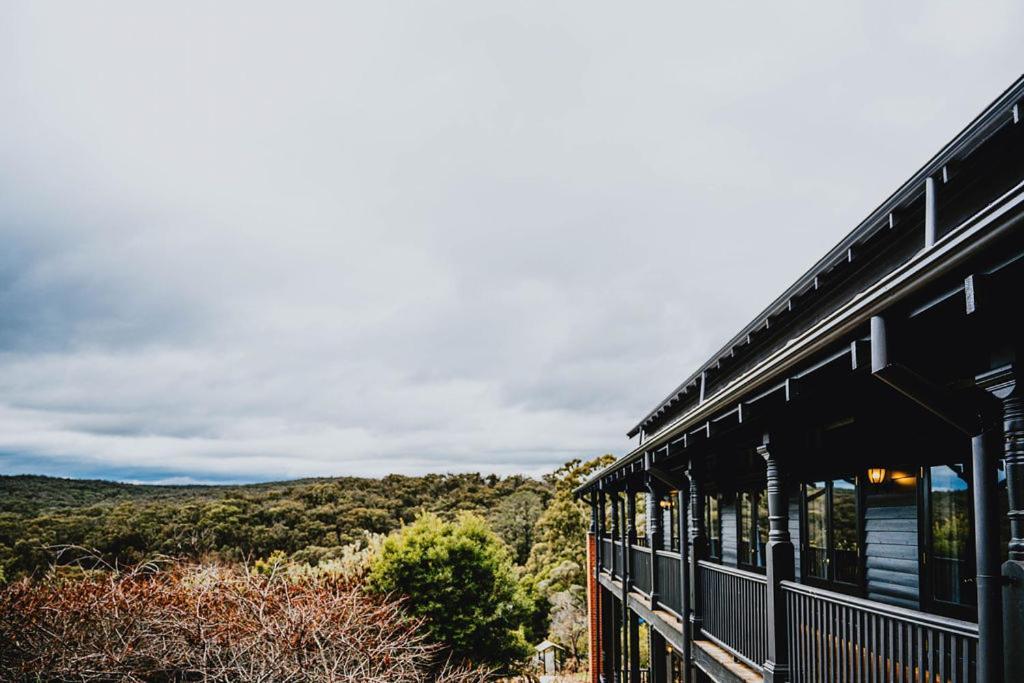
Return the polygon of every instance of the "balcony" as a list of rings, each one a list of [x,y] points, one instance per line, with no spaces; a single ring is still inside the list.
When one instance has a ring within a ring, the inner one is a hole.
[[[789,680],[793,683],[825,681],[847,681],[853,683],[912,681],[935,683],[974,683],[977,679],[978,628],[976,624],[888,605],[790,581],[779,583],[786,615],[785,641],[789,665]],[[762,675],[768,652],[768,587],[765,575],[702,560],[696,563],[698,600],[695,616],[701,621],[695,646],[745,668],[749,675]],[[683,602],[681,588],[682,557],[677,552],[623,544],[604,537],[602,541],[602,567],[606,558],[615,560],[613,579],[630,586],[630,593],[650,609],[668,612],[675,618],[662,621],[681,629]],[[628,548],[629,567],[623,564],[623,548]]]

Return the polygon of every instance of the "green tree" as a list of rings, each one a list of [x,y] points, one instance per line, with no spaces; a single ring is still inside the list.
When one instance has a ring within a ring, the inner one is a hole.
[[[524,564],[528,558],[533,542],[534,528],[543,510],[543,502],[540,495],[533,491],[524,488],[502,499],[493,510],[489,518],[492,528],[513,549],[516,564]]]
[[[371,592],[405,596],[407,611],[423,620],[431,638],[447,646],[454,660],[495,667],[503,671],[515,670],[530,651],[524,636],[525,623],[530,615],[531,604],[515,573],[509,550],[478,515],[466,513],[449,523],[428,512],[386,539],[369,572],[366,585]]]
[[[574,497],[573,492],[589,475],[614,461],[614,455],[603,455],[585,462],[575,459],[567,463],[546,478],[554,487],[554,495],[548,507],[538,520],[534,533],[534,542],[526,566],[526,571],[542,596],[548,597],[576,586],[583,587],[585,578],[585,552],[586,534],[590,524],[589,511],[586,505]]]

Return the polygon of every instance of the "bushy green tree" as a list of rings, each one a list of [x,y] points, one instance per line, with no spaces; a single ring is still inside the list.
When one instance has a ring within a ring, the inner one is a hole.
[[[409,613],[423,619],[432,640],[447,645],[454,660],[495,667],[505,671],[515,669],[530,652],[523,631],[532,606],[516,575],[509,550],[480,516],[467,513],[459,515],[455,521],[446,521],[428,512],[386,539],[371,567],[367,580],[367,588],[373,592],[404,596]]]
[[[524,489],[511,494],[500,501],[488,517],[492,528],[513,550],[516,564],[525,564],[533,543],[534,528],[544,508],[541,496],[532,490]]]
[[[583,587],[585,577],[585,552],[586,534],[590,524],[589,511],[586,505],[574,497],[573,492],[589,475],[614,461],[614,455],[603,455],[585,462],[575,459],[565,464],[546,478],[554,486],[554,494],[547,508],[538,520],[534,533],[534,542],[526,566],[526,571],[542,596],[548,597],[576,586]]]

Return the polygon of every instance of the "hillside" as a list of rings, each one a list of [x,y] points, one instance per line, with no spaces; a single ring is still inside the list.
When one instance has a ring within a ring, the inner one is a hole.
[[[36,572],[53,562],[53,547],[73,545],[95,549],[109,562],[133,562],[157,554],[194,558],[257,559],[278,551],[300,560],[313,562],[334,556],[345,545],[362,538],[365,533],[387,533],[414,519],[420,511],[432,511],[447,517],[464,510],[481,513],[512,548],[519,563],[529,554],[533,525],[553,493],[551,484],[519,476],[501,478],[470,473],[413,477],[393,475],[378,479],[348,477],[311,479],[243,485],[191,486],[141,485],[35,476],[0,476],[0,560],[7,577]]]

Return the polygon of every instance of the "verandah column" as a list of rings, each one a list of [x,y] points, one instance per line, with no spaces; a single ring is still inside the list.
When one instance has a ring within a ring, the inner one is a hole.
[[[706,558],[707,548],[707,539],[704,527],[704,497],[700,474],[692,462],[687,470],[687,476],[689,480],[689,509],[690,547],[689,551],[690,599],[690,613],[689,640],[695,640],[699,636],[702,625],[702,617],[703,611],[700,598],[701,593],[700,576],[698,565],[699,561]]]
[[[657,551],[663,547],[663,537],[660,510],[660,488],[650,475],[645,475],[647,492],[647,501],[646,510],[648,542],[651,560],[649,565],[650,571],[649,583],[650,587],[650,605],[652,610],[658,609],[660,597],[660,591],[657,568]]]
[[[614,673],[617,667],[616,660],[615,630],[616,626],[614,617],[615,607],[615,597],[606,589],[600,586],[600,606],[602,647],[601,648],[601,680],[605,683],[611,683],[615,680]]]
[[[788,663],[787,618],[785,607],[785,597],[782,591],[781,582],[795,579],[794,551],[789,532],[788,504],[785,477],[779,462],[777,443],[773,443],[767,433],[757,451],[765,460],[766,465],[769,533],[766,553],[767,613],[767,658],[764,664],[764,683],[770,683],[788,680],[789,670]]]
[[[637,614],[626,606],[627,619],[628,649],[628,674],[630,683],[641,683],[640,678],[640,649],[639,626],[639,618]]]
[[[611,522],[611,538],[612,542],[610,563],[609,565],[612,569],[613,576],[617,573],[621,576],[623,569],[617,562],[616,544],[621,540],[619,537],[619,494],[615,491],[610,492],[611,513],[612,517]]]
[[[649,642],[650,683],[667,683],[668,668],[666,642],[664,638],[655,628],[648,626]]]
[[[683,623],[683,667],[689,682],[691,674],[691,639],[687,625],[690,618],[690,543],[689,506],[690,491],[689,480],[684,478],[682,486],[677,493],[678,507],[677,511],[679,522],[680,567],[679,576],[680,588],[681,616]]]
[[[1009,558],[1002,566],[1003,588],[1003,608],[1005,681],[1024,681],[1024,659],[1019,651],[1024,640],[1024,395],[1024,388],[1015,382],[1013,388],[1003,399],[1003,415],[1005,470],[1009,502],[1010,537],[1008,546]]]
[[[977,679],[979,683],[999,683],[1003,680],[1002,577],[1000,569],[1000,548],[997,497],[997,472],[998,460],[1003,454],[1003,425],[1001,421],[983,425],[983,431],[972,438],[972,456],[974,492],[973,498],[979,643],[978,652]]]
[[[634,487],[628,486],[626,493],[626,526],[623,552],[624,564],[626,569],[624,575],[624,585],[627,591],[631,589],[635,583],[634,578],[634,573],[635,569],[632,565],[631,547],[635,544],[637,539],[636,520],[636,493]]]
[[[598,534],[600,528],[598,508],[600,497],[596,492],[591,494],[590,504],[591,508],[591,524],[587,536],[587,567],[586,590],[588,630],[588,667],[591,683],[599,683],[600,660],[602,648],[599,595],[601,590],[599,582],[600,564],[599,556],[600,542]]]

